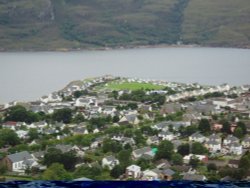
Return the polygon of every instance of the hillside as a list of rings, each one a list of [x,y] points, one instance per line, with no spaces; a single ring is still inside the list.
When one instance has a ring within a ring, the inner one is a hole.
[[[0,50],[4,51],[9,50],[55,50],[87,48],[148,45],[169,44],[176,44],[179,40],[186,44],[197,44],[207,46],[250,47],[250,4],[248,0],[211,0],[207,1],[201,0],[11,0],[0,0]]]

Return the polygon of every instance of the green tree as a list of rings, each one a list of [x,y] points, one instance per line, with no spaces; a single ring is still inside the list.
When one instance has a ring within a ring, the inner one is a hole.
[[[20,142],[20,138],[19,140],[18,136],[13,130],[9,129],[1,129],[0,132],[0,144],[2,144],[2,146],[5,145],[9,145],[13,146],[19,144]]]
[[[121,165],[125,166],[129,166],[131,163],[131,151],[129,150],[121,150],[118,154],[118,159]]]
[[[109,139],[107,139],[103,141],[103,144],[102,148],[104,153],[111,152],[117,153],[122,150],[122,146],[121,144],[116,142],[116,141]]]
[[[210,132],[210,124],[208,120],[206,119],[201,119],[201,121],[199,123],[198,128],[202,133],[206,133]]]
[[[91,179],[95,179],[95,177],[101,175],[101,169],[97,167],[89,167],[85,165],[79,167],[75,170],[74,174],[74,178],[86,177]]]
[[[45,162],[43,162],[47,167],[54,163],[60,163],[61,161],[62,154],[61,150],[54,148],[50,148],[46,151],[48,152],[44,155],[44,159],[43,161]]]
[[[78,124],[85,121],[85,120],[84,116],[80,113],[78,113],[72,120],[73,123]]]
[[[194,142],[192,145],[191,150],[192,148],[192,153],[194,154],[198,154],[202,155],[203,154],[207,154],[208,152],[207,148],[202,144],[198,142]]]
[[[220,122],[223,126],[221,130],[222,132],[226,133],[231,134],[231,128],[230,123],[226,120],[221,120]]]
[[[179,146],[178,147],[177,152],[183,156],[188,155],[190,152],[190,147],[188,143],[187,144],[183,144]]]
[[[119,178],[123,173],[124,175],[125,169],[124,167],[120,165],[116,165],[110,172],[110,176],[111,176],[116,179]]]
[[[183,163],[183,159],[182,155],[181,155],[178,153],[174,153],[172,156],[172,161],[174,165],[182,165]]]
[[[64,168],[62,164],[56,163],[53,164],[46,169],[42,176],[43,178],[43,180],[71,180],[72,178],[71,174],[67,172]]]
[[[30,141],[34,140],[39,138],[39,134],[37,130],[38,129],[32,128],[30,130],[29,128],[28,136]]]
[[[191,167],[193,168],[197,168],[200,162],[199,159],[198,159],[194,157],[192,157],[189,162],[189,165],[193,166]]]
[[[244,137],[244,135],[243,131],[241,127],[237,127],[234,132],[233,134],[235,134],[233,135],[240,139]]]
[[[216,171],[217,169],[217,168],[216,164],[212,163],[210,163],[207,165],[207,169],[210,173],[210,171]]]
[[[59,109],[55,111],[52,115],[52,118],[54,121],[66,123],[70,123],[70,122],[72,118],[72,110],[68,108],[63,108],[65,109]]]
[[[240,122],[237,123],[237,127],[241,128],[243,133],[243,135],[247,134],[247,129],[245,123],[240,121]]]
[[[150,162],[149,160],[143,158],[139,158],[136,162],[137,165],[141,167],[142,170],[145,170],[151,167]]]
[[[39,114],[34,113],[30,111],[27,111],[23,106],[17,105],[16,106],[10,107],[7,111],[5,115],[5,121],[12,121],[23,122],[30,123],[35,122],[40,120],[42,118],[39,115]]]
[[[172,156],[174,147],[172,143],[170,141],[166,140],[162,141],[159,145],[158,150],[155,157],[157,159],[164,159],[162,158],[170,160]]]

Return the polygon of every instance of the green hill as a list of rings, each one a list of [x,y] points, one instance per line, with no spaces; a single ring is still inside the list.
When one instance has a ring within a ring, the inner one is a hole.
[[[145,0],[10,0],[0,0],[0,50],[52,50],[125,46],[168,44],[176,44],[179,40],[186,44],[195,44],[213,46],[249,47],[250,39],[250,5],[249,0]]]

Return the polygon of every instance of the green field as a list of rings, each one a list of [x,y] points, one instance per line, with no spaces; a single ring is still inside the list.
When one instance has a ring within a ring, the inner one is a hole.
[[[156,85],[150,83],[146,83],[130,82],[125,82],[121,83],[115,82],[113,83],[109,83],[107,87],[108,88],[114,90],[138,90],[142,89],[147,90],[159,90],[164,88],[164,86]]]

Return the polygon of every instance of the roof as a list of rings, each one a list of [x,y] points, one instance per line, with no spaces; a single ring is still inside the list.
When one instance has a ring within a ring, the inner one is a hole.
[[[186,173],[183,178],[183,180],[198,181],[204,181],[206,179],[204,175],[192,174],[190,174]]]
[[[31,155],[27,151],[23,151],[18,153],[12,154],[7,156],[13,163],[25,160],[32,159],[33,159]]]
[[[170,169],[165,169],[167,170],[163,170],[162,173],[166,175],[171,176],[176,173],[174,171]]]
[[[105,157],[107,161],[111,161],[109,162],[114,161],[117,159],[113,156],[108,156],[106,157]]]
[[[149,152],[153,150],[149,147],[145,147],[132,151],[137,155],[141,155],[147,152]]]
[[[132,171],[142,170],[141,169],[141,167],[136,165],[131,165],[129,166],[125,169]]]

